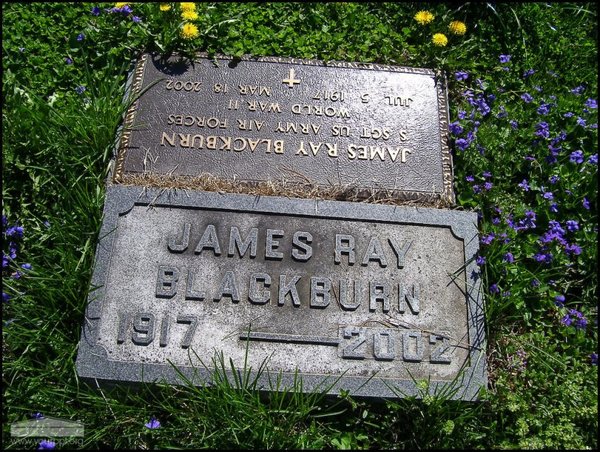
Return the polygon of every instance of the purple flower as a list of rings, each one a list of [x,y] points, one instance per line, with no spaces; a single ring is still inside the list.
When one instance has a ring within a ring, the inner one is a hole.
[[[539,280],[538,280],[534,278],[531,282],[531,285],[534,287],[538,287],[540,284]]]
[[[532,102],[533,98],[529,93],[525,93],[521,95],[521,99],[525,102],[528,103]]]
[[[580,164],[584,162],[583,152],[580,150],[576,150],[570,154],[570,161],[574,163]]]
[[[491,190],[491,189],[493,186],[494,185],[490,182],[485,182],[484,185],[484,189],[487,191]]]
[[[591,353],[590,356],[591,364],[597,366],[598,364],[598,357],[597,353]]]
[[[509,121],[509,125],[510,124],[512,128],[516,130],[518,127],[518,122],[514,120],[510,120],[512,121]]]
[[[456,145],[459,150],[463,151],[468,147],[470,143],[465,139],[464,138],[460,138],[456,140]]]
[[[68,66],[69,65],[73,63],[73,60],[71,58],[67,57],[65,58],[65,62]]]
[[[540,105],[537,110],[537,113],[541,115],[546,115],[549,113],[551,105],[543,103],[543,104]]]
[[[572,232],[579,230],[579,225],[577,221],[575,220],[567,220],[566,223],[567,230],[568,230]]]
[[[508,63],[510,61],[511,57],[511,55],[506,55],[502,54],[504,55],[500,55],[499,59],[500,63]]]
[[[32,268],[31,264],[27,263],[25,263],[21,265],[21,269],[22,268],[26,270],[31,270]]]
[[[161,425],[159,421],[153,416],[152,416],[149,421],[149,422],[145,424],[145,428],[146,427],[149,429],[155,429],[160,428]]]
[[[514,261],[514,257],[512,253],[508,252],[503,256],[503,260],[508,263],[513,263]]]
[[[483,96],[484,95],[479,95],[476,97],[467,99],[472,106],[476,107],[477,112],[478,111],[484,116],[488,115],[490,113],[491,109],[490,107]]]
[[[52,441],[46,440],[42,440],[39,444],[37,450],[50,450],[55,449],[56,445],[56,443]]]
[[[79,33],[81,34],[78,34],[77,39],[76,37],[77,41],[83,41],[85,39],[85,35],[83,33]]]
[[[475,184],[474,186],[473,184],[472,190],[473,188],[473,192],[477,194],[481,192],[481,186],[477,184]]]
[[[22,238],[23,236],[24,228],[21,226],[16,225],[9,227],[6,231],[6,236],[9,237]]]
[[[141,22],[141,18],[137,16],[133,16],[132,19],[132,21],[136,23],[140,23]]]
[[[466,181],[469,182],[474,182],[474,177],[471,175],[467,175],[465,178]]]
[[[582,250],[581,249],[577,244],[567,244],[565,248],[565,250],[569,255],[573,254],[574,255],[580,255]]]
[[[496,294],[500,292],[500,291],[496,283],[492,284],[491,284],[489,288],[490,293]]]
[[[534,259],[538,262],[547,264],[551,263],[552,259],[553,259],[553,255],[550,253],[545,254],[541,252],[538,253],[534,255]]]
[[[588,197],[584,197],[582,203],[583,207],[588,210],[590,209],[590,204],[588,199],[586,198]]]
[[[530,190],[530,185],[529,187],[527,179],[523,179],[523,181],[517,185],[520,187],[526,192]]]
[[[523,77],[525,78],[530,76],[534,74],[535,72],[535,70],[533,69],[529,69],[523,73]]]
[[[550,177],[549,181],[551,184],[555,184],[560,180],[559,176],[554,175]]]
[[[565,233],[564,229],[562,227],[558,221],[554,220],[550,220],[549,223],[549,230],[556,233],[561,234],[561,235]]]
[[[461,125],[457,122],[453,122],[449,124],[449,128],[450,132],[451,133],[456,136],[461,134],[463,131],[463,129]]]
[[[585,86],[583,85],[581,85],[571,90],[572,93],[577,95],[581,94],[585,90]]]
[[[2,296],[3,300],[4,303],[8,302],[11,298],[11,296],[4,292],[2,292]]]
[[[553,200],[554,198],[554,196],[552,192],[544,192],[543,194],[543,198],[549,200]]]
[[[86,88],[83,86],[81,85],[77,87],[76,86],[75,90],[77,93],[81,95],[84,91],[85,93]]]
[[[499,217],[493,217],[492,220],[492,224],[496,225],[500,224],[501,221]]]
[[[560,295],[556,295],[554,299],[555,300],[555,304],[559,307],[563,307],[564,305],[565,299],[564,295],[558,294]]]
[[[545,122],[541,122],[536,125],[536,130],[535,134],[536,136],[540,136],[545,138],[549,138],[549,127],[548,123]]]
[[[44,419],[44,415],[42,413],[38,412],[37,412],[32,415],[33,420],[34,419]]]
[[[476,261],[477,265],[481,266],[485,265],[486,261],[486,258],[483,256],[478,256],[476,259]]]
[[[588,158],[588,163],[592,164],[593,165],[597,165],[598,163],[598,155],[597,153],[592,155]]]
[[[557,213],[558,211],[558,205],[556,203],[552,203],[550,206],[550,211],[554,213]]]
[[[595,99],[589,98],[588,98],[584,105],[589,108],[596,109],[597,109],[597,102]]]
[[[495,237],[495,235],[493,232],[487,235],[483,236],[482,236],[480,240],[482,244],[487,245],[488,245],[492,242]]]
[[[484,178],[489,178],[493,175],[488,171],[484,171],[482,174]]]
[[[570,309],[568,313],[563,317],[561,321],[564,325],[568,326],[572,325],[573,321],[575,321],[575,325],[574,325],[576,329],[585,329],[587,325],[587,320],[580,311],[574,309]]]
[[[101,9],[100,8],[96,6],[97,7],[93,7],[91,11],[91,14],[95,16],[99,16]]]
[[[577,120],[577,124],[583,127],[587,126],[586,125],[586,120],[580,117],[578,117]]]
[[[469,76],[468,72],[462,71],[457,71],[455,74],[455,78],[458,82],[459,81],[467,80]]]

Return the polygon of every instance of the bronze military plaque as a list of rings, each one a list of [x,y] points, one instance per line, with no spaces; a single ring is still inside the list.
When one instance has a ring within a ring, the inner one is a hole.
[[[389,190],[399,199],[453,202],[451,157],[447,142],[448,111],[444,77],[428,69],[341,62],[327,62],[269,57],[236,59],[201,55],[190,63],[175,57],[165,61],[146,53],[139,59],[130,84],[133,96],[138,96],[128,112],[122,134],[114,174],[114,182],[121,182],[129,175],[145,173],[174,176],[195,176],[209,174],[219,178],[244,182],[308,182],[321,187],[334,187],[373,191]]]

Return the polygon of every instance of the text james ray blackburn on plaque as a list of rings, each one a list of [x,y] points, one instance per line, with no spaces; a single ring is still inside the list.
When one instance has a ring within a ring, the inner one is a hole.
[[[196,176],[206,173],[225,179],[250,182],[290,180],[308,181],[319,186],[337,186],[373,190],[382,189],[394,191],[399,198],[455,202],[452,187],[452,160],[448,145],[448,113],[445,80],[442,74],[426,69],[370,64],[291,59],[271,57],[233,59],[226,57],[210,58],[200,55],[190,64],[174,58],[166,61],[145,53],[139,60],[130,78],[129,92],[140,97],[131,105],[126,117],[117,157],[114,179],[117,183],[129,174],[152,173],[175,176]]]
[[[420,394],[414,380],[430,379],[432,392],[448,386],[457,389],[451,397],[472,400],[486,383],[484,309],[475,259],[479,244],[475,213],[451,210],[189,191],[185,193],[116,184],[108,187],[90,294],[77,359],[78,373],[82,378],[96,382],[155,382],[181,384],[180,371],[196,384],[211,380],[215,353],[221,353],[239,369],[246,365],[256,371],[265,363],[267,371],[259,378],[262,389],[270,390],[269,382],[281,377],[282,387],[293,387],[294,378],[301,377],[304,391],[327,389],[332,395],[346,389],[353,395],[378,398]]]

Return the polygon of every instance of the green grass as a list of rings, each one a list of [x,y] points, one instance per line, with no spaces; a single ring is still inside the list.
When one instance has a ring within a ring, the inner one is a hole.
[[[17,244],[16,256],[3,271],[3,292],[11,298],[3,303],[3,444],[10,449],[21,447],[10,435],[10,425],[37,413],[81,422],[86,430],[82,448],[480,448],[597,448],[597,365],[592,365],[590,355],[597,352],[597,165],[588,161],[597,151],[597,112],[586,99],[597,100],[597,7],[592,3],[207,3],[197,4],[199,37],[186,42],[177,35],[178,14],[160,12],[157,4],[133,4],[133,10],[143,21],[137,24],[122,14],[104,12],[115,4],[2,4],[3,106],[3,213],[9,225],[22,225],[23,238],[3,236],[3,251],[8,254],[11,241]],[[480,212],[480,234],[494,237],[481,246],[483,285],[485,289],[490,383],[480,403],[450,401],[443,397],[410,398],[380,403],[297,392],[260,394],[249,379],[225,379],[231,364],[215,356],[217,384],[209,388],[161,386],[91,390],[78,380],[74,364],[101,220],[105,182],[117,132],[125,107],[122,100],[129,63],[139,52],[152,50],[294,57],[383,63],[444,69],[449,79],[450,119],[464,129],[452,135],[457,206]],[[582,248],[578,254],[556,240],[539,244],[555,220],[564,231],[563,239]],[[563,323],[571,308],[588,320],[585,329]],[[421,27],[412,17],[423,8],[435,14],[434,22]],[[453,19],[467,24],[465,36],[452,36],[446,28]],[[445,32],[450,41],[445,48],[431,45],[431,35]],[[526,211],[535,212],[535,222],[517,230],[509,226],[526,218]],[[548,146],[563,130],[564,135],[553,163]],[[153,415],[162,425],[154,430],[143,427]],[[473,92],[472,103],[483,102],[492,110],[472,105],[464,90]],[[537,123],[547,122],[550,136],[544,137]],[[453,75],[459,70],[470,73],[462,82]],[[553,253],[551,262],[537,261],[543,253]],[[103,9],[98,17],[89,13],[95,5]],[[556,296],[565,296],[564,307],[555,303]],[[534,100],[528,104],[520,97],[527,92]],[[511,55],[510,61],[501,64],[499,55]],[[567,228],[567,221],[577,221],[578,228]],[[581,150],[582,164],[572,155]],[[474,137],[462,148],[469,131]],[[528,192],[518,185],[528,180]],[[550,104],[547,114],[537,111]]]

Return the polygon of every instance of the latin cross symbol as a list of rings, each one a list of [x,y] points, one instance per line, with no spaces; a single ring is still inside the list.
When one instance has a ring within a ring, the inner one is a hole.
[[[289,74],[289,78],[285,79],[282,80],[282,83],[287,83],[289,87],[289,88],[293,88],[295,84],[298,84],[302,81],[298,79],[293,78],[295,77],[295,73],[294,69],[290,69]]]

